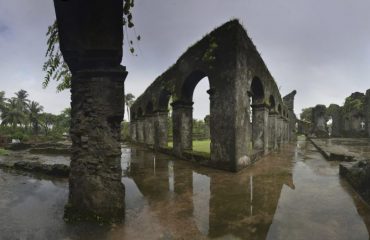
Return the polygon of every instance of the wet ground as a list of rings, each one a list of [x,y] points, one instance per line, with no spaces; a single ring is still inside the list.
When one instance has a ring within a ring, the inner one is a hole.
[[[157,155],[137,147],[123,146],[122,163],[124,171],[123,181],[126,187],[126,218],[124,224],[111,227],[103,227],[87,224],[68,225],[62,221],[63,207],[67,200],[68,188],[68,180],[41,179],[34,175],[23,175],[19,173],[0,171],[0,239],[285,239],[313,239],[317,240],[336,239],[369,239],[370,209],[338,174],[338,162],[327,162],[308,141],[300,141],[295,145],[287,146],[278,153],[274,153],[259,161],[254,166],[235,174],[209,169],[198,166],[163,155]]]
[[[370,159],[370,140],[365,138],[329,138],[327,139],[313,139],[318,146],[319,147],[324,151],[328,153],[328,154],[333,153],[338,155],[351,156],[358,158],[365,158]]]

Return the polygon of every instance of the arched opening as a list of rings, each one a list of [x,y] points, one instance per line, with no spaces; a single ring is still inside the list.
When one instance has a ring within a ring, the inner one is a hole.
[[[144,128],[143,115],[143,111],[141,107],[140,106],[137,110],[137,118],[138,120],[136,126],[136,133],[137,141],[141,143],[143,143],[145,141],[144,134]]]
[[[201,152],[210,153],[210,98],[209,94],[210,84],[209,80],[207,76],[204,72],[200,71],[193,71],[186,79],[182,87],[182,97],[181,99],[188,109],[188,116],[191,116],[187,124],[188,128],[185,125],[184,129],[187,129],[191,131],[186,131],[182,134],[186,134],[185,139],[188,139],[189,144],[192,150],[196,152]]]
[[[153,103],[154,102],[150,101],[146,104],[145,110],[144,123],[144,135],[145,143],[149,145],[153,145],[155,142],[155,136],[154,122],[153,107]]]
[[[155,126],[156,132],[155,131],[156,140],[156,144],[160,147],[173,147],[173,136],[172,131],[173,133],[172,124],[172,105],[171,107],[172,99],[172,95],[170,91],[166,89],[162,89],[159,95],[158,102],[158,110],[157,121]]]
[[[140,118],[143,116],[143,111],[141,107],[139,107],[137,111],[137,117]]]
[[[135,121],[137,118],[136,112],[133,108],[131,111],[130,109],[131,114],[130,119],[131,117],[130,121]]]
[[[153,113],[153,104],[151,101],[147,103],[145,110],[145,115],[149,115]]]
[[[258,151],[263,150],[264,146],[264,122],[263,111],[264,106],[260,106],[264,101],[264,88],[262,82],[258,77],[254,77],[251,84],[250,91],[250,102],[251,108],[249,111],[251,112],[252,118],[250,119],[251,123],[251,127],[252,131],[251,130],[252,147],[254,151]]]
[[[251,85],[252,103],[254,105],[261,103],[263,103],[264,95],[264,90],[263,85],[261,81],[258,77],[255,77],[252,81]]]
[[[192,135],[193,141],[193,150],[195,151],[206,152],[210,153],[210,125],[209,127],[210,119],[210,107],[209,94],[206,92],[210,89],[208,77],[204,77],[199,81],[194,90],[193,95],[193,137]]]
[[[276,127],[277,122],[276,109],[276,104],[275,99],[273,95],[270,95],[269,100],[269,107],[268,130],[269,149],[273,149],[277,148],[276,136],[276,132],[277,126]]]
[[[333,124],[333,120],[332,116],[329,116],[327,119],[326,124],[328,135],[331,136],[332,134]]]

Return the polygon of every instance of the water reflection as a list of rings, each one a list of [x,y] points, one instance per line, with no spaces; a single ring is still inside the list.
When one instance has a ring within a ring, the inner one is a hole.
[[[65,225],[62,219],[64,205],[68,194],[68,182],[41,180],[30,177],[0,172],[0,187],[1,191],[0,204],[0,238],[16,239],[20,236],[31,239],[80,239],[237,239],[368,239],[368,229],[370,225],[370,209],[338,175],[338,163],[326,161],[308,142],[299,141],[296,145],[292,145],[259,161],[250,168],[236,174],[204,168],[185,161],[176,160],[171,157],[151,152],[139,147],[123,146],[122,157],[123,180],[126,190],[126,218],[124,224],[108,228],[89,224]]]
[[[162,224],[174,225],[177,221],[180,226],[173,226],[176,230],[185,222],[192,233],[201,236],[208,236],[213,238],[231,236],[242,238],[250,237],[265,238],[273,218],[283,185],[293,186],[291,172],[292,164],[291,157],[274,158],[273,162],[265,161],[251,169],[235,174],[198,167],[183,161],[173,161],[170,157],[158,154],[154,156],[150,153],[145,151],[131,151],[131,168],[128,174],[134,181],[153,211],[158,212],[162,211],[171,212],[157,215]],[[156,159],[156,161],[146,161],[149,159]]]

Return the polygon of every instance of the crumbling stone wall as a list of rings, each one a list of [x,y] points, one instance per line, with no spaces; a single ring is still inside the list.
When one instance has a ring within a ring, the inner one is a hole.
[[[176,155],[182,157],[184,152],[192,150],[192,118],[193,92],[198,82],[208,76],[210,88],[207,92],[210,97],[210,112],[209,123],[211,143],[210,159],[206,164],[213,167],[232,171],[236,171],[250,165],[258,155],[262,155],[288,141],[293,138],[293,127],[296,116],[292,113],[295,92],[287,97],[290,107],[286,105],[280,94],[276,83],[271,75],[257,50],[244,29],[237,20],[232,20],[213,31],[191,47],[179,58],[175,64],[155,80],[135,102],[131,109],[131,113],[136,113],[145,108],[151,101],[153,105],[153,112],[167,112],[170,98],[172,98],[173,150]],[[160,148],[166,145],[167,135],[160,136],[159,132],[163,132],[167,123],[163,118],[160,124],[153,124],[154,131],[145,134],[155,135],[154,142],[146,141],[147,144]],[[137,127],[140,119],[137,114],[132,114],[132,121]],[[145,120],[151,118],[151,113],[144,111],[142,116]],[[139,143],[142,129],[138,128],[136,135]],[[277,115],[270,118],[270,113]],[[253,111],[249,111],[252,105]]]
[[[312,121],[313,127],[311,132],[314,136],[322,138],[323,137],[329,137],[328,130],[327,132],[326,113],[326,106],[324,105],[317,105],[313,108],[312,113]]]
[[[331,133],[331,137],[370,137],[370,88],[365,94],[358,92],[353,93],[348,97],[347,97],[343,106],[332,104],[327,108],[323,105],[318,105],[313,109],[311,121],[312,121],[312,125],[311,134],[320,137],[328,137],[328,127],[326,122],[331,118],[332,120]]]
[[[332,104],[327,108],[327,112],[326,114],[328,119],[329,115],[332,119],[331,134],[330,136],[333,137],[341,137],[342,133],[341,132],[343,120],[342,115],[342,111],[339,105],[333,104]]]

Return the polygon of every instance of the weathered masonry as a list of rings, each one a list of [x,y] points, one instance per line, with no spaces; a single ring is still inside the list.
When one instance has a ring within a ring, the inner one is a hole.
[[[295,91],[282,99],[277,86],[256,48],[244,29],[237,20],[232,20],[213,31],[187,50],[174,65],[155,80],[137,100],[131,108],[131,123],[130,128],[132,140],[139,143],[150,145],[157,149],[167,148],[168,140],[169,102],[172,98],[173,152],[176,156],[183,157],[185,153],[192,150],[192,118],[193,92],[198,82],[206,76],[209,80],[210,116],[209,121],[211,144],[210,159],[204,164],[217,168],[233,171],[239,170],[249,165],[260,155],[265,154],[294,138],[295,126],[295,116],[293,111]]]
[[[122,175],[121,165],[120,130],[120,124],[123,118],[124,110],[124,83],[127,73],[124,67],[120,65],[122,59],[123,23],[122,17],[123,13],[123,0],[100,1],[96,0],[85,1],[81,0],[68,1],[62,0],[54,0],[59,36],[61,52],[72,74],[71,87],[71,125],[70,134],[72,142],[71,169],[69,179],[69,201],[66,207],[65,219],[74,220],[95,220],[111,222],[122,222],[125,213],[124,198],[124,187],[121,181]]]
[[[311,136],[322,137],[370,137],[370,89],[365,93],[356,92],[347,97],[343,106],[341,106],[334,104],[330,104],[328,108],[324,105],[316,105],[312,110],[312,114],[311,118],[312,126],[310,133]],[[331,123],[329,124],[330,119]]]

